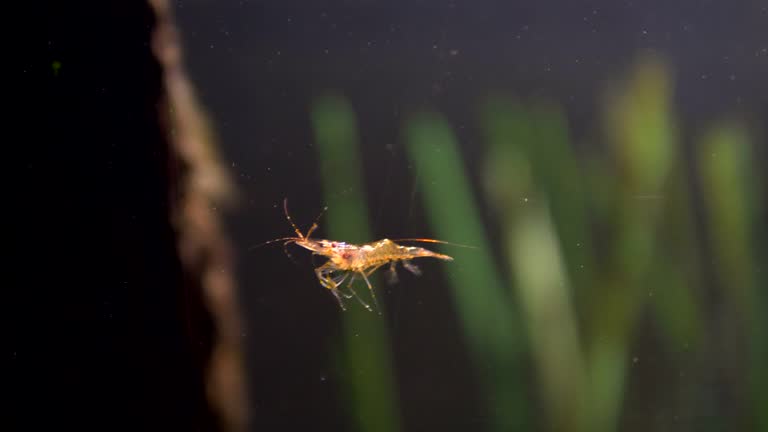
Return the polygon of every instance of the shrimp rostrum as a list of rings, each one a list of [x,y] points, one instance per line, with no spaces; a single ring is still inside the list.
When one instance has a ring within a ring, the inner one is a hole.
[[[266,243],[284,241],[284,247],[292,243],[309,250],[314,254],[326,257],[327,261],[315,269],[316,276],[321,285],[329,290],[336,298],[341,308],[345,310],[344,299],[355,297],[368,311],[373,309],[357,295],[351,284],[359,277],[366,283],[376,306],[378,302],[369,278],[375,271],[384,266],[388,266],[388,279],[392,282],[397,281],[396,266],[399,262],[408,270],[417,275],[421,273],[418,267],[410,261],[416,258],[430,257],[452,262],[452,257],[415,246],[403,246],[390,239],[382,239],[375,242],[359,245],[323,239],[310,239],[311,234],[319,227],[316,220],[304,235],[290,217],[285,199],[284,208],[286,217],[293,228],[297,236],[272,240]],[[396,240],[435,243],[449,243],[438,240],[419,238]],[[345,282],[348,293],[341,290]]]

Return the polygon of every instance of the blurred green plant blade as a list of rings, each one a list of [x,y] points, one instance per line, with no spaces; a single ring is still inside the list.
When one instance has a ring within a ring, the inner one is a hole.
[[[529,156],[529,148],[534,146],[535,139],[529,115],[522,107],[499,97],[491,99],[484,104],[480,119],[489,147],[483,171],[484,186],[492,204],[505,217],[523,204],[524,200],[533,195],[534,183],[538,183],[532,168]]]
[[[499,208],[507,253],[524,314],[549,421],[552,430],[584,430],[583,408],[585,379],[578,324],[572,302],[569,275],[576,274],[585,294],[591,282],[592,255],[578,168],[569,147],[567,127],[561,113],[554,105],[540,103],[532,110],[496,97],[486,103],[481,118],[489,144],[484,183],[492,202]]]
[[[729,295],[734,296],[741,302],[745,302],[748,288],[752,285],[751,260],[751,251],[749,237],[751,228],[750,187],[749,147],[747,138],[742,128],[729,125],[719,127],[707,134],[699,156],[699,161],[703,186],[705,190],[704,198],[708,205],[710,217],[710,227],[717,250],[718,257],[722,263],[721,271],[724,279],[728,280],[733,288],[729,290]]]
[[[652,196],[647,199],[660,201],[662,206],[657,236],[660,244],[656,246],[649,285],[655,288],[649,294],[657,318],[670,349],[677,352],[701,349],[702,333],[702,319],[699,301],[696,295],[701,293],[704,281],[701,272],[701,253],[702,245],[696,234],[694,224],[692,194],[691,188],[686,185],[686,170],[682,160],[678,160],[662,196]]]
[[[517,277],[517,286],[540,379],[544,397],[547,403],[552,430],[563,431],[574,431],[583,430],[581,414],[584,400],[581,396],[586,386],[581,349],[577,331],[577,325],[570,298],[569,287],[557,239],[544,200],[536,200],[522,210],[507,235],[506,242],[510,251],[511,264]]]
[[[336,95],[327,95],[315,100],[311,114],[316,139],[324,194],[329,208],[327,218],[327,230],[329,238],[358,243],[368,242],[372,240],[369,230],[358,146],[355,116],[347,101]],[[346,348],[345,379],[350,399],[350,414],[355,420],[355,430],[368,432],[400,430],[400,423],[388,336],[380,315],[366,310],[359,304],[351,300],[347,302],[347,311],[342,312]],[[361,295],[367,296],[367,288],[358,285],[355,289]]]
[[[677,162],[677,129],[671,106],[671,78],[665,63],[656,56],[645,56],[640,58],[628,80],[611,94],[604,108],[605,128],[617,162],[615,171],[601,170],[602,176],[591,177],[593,182],[618,184],[607,188],[608,207],[596,207],[608,213],[595,216],[605,223],[609,233],[610,242],[606,246],[608,261],[600,264],[607,267],[596,279],[596,288],[588,315],[591,321],[587,328],[588,340],[587,357],[591,388],[589,429],[595,431],[608,431],[616,429],[624,393],[626,366],[631,337],[640,313],[652,294],[648,288],[655,272],[654,265],[658,249],[664,246],[656,242],[663,201],[655,199],[646,200],[641,197],[663,197],[671,169]]]
[[[586,204],[583,181],[570,143],[567,121],[558,105],[546,102],[537,102],[532,107],[530,116],[536,142],[530,149],[530,157],[534,167],[533,171],[540,180],[538,184],[546,195],[551,210],[551,214],[559,239],[567,272],[576,292],[587,294],[593,279],[594,263],[594,254],[590,230],[586,218]]]
[[[486,390],[486,402],[493,410],[490,421],[496,430],[526,430],[528,405],[524,396],[520,354],[523,347],[523,336],[510,304],[510,293],[506,292],[496,269],[462,161],[454,135],[445,121],[434,113],[424,113],[411,118],[406,127],[406,137],[408,154],[418,173],[420,190],[424,196],[426,213],[437,238],[476,246],[476,249],[441,247],[444,252],[454,256],[455,261],[445,267],[452,287],[455,305],[463,324],[468,344],[471,348],[476,369]]]
[[[753,257],[758,255],[758,245],[753,242],[753,235],[757,232],[755,216],[758,212],[756,206],[758,201],[754,188],[760,184],[752,167],[749,140],[744,126],[737,124],[723,124],[714,128],[706,134],[701,146],[698,159],[709,216],[709,226],[714,247],[719,285],[723,292],[729,319],[725,325],[731,328],[729,334],[744,334],[748,335],[749,357],[746,361],[748,372],[744,385],[750,389],[758,430],[768,430],[768,375],[766,368],[768,364],[768,322],[762,309],[766,304],[766,292],[758,290],[756,273],[760,266]]]
[[[678,141],[677,122],[673,114],[671,74],[661,58],[646,55],[606,101],[603,120],[611,154],[580,164],[571,147],[567,120],[556,104],[536,102],[526,107],[497,98],[486,104],[481,119],[490,146],[481,176],[490,205],[498,218],[512,278],[506,281],[497,270],[454,134],[440,116],[429,112],[411,118],[405,128],[407,147],[435,238],[478,246],[474,249],[436,246],[457,260],[444,264],[455,303],[487,402],[489,422],[495,430],[526,430],[539,424],[531,415],[523,362],[528,345],[540,376],[538,392],[542,395],[555,430],[611,431],[625,426],[621,410],[629,391],[635,396],[644,361],[637,365],[637,326],[651,318],[678,367],[696,356],[711,356],[695,369],[676,378],[675,393],[649,401],[648,411],[700,414],[689,400],[701,396],[701,381],[725,360],[707,351],[735,335],[748,334],[749,358],[735,348],[730,363],[746,366],[746,377],[738,384],[750,389],[757,430],[768,430],[768,367],[768,321],[763,314],[768,306],[768,294],[761,288],[767,279],[760,271],[761,243],[756,245],[759,183],[750,162],[748,139],[743,125],[726,123],[709,131],[699,147],[698,160],[715,259],[712,269],[725,293],[724,320],[713,324],[698,301],[709,256],[705,257],[694,226],[694,211]],[[355,242],[369,241],[354,116],[344,100],[333,96],[319,99],[313,111],[324,190],[329,208],[329,236]],[[394,430],[399,426],[386,332],[360,305],[352,303],[344,316],[347,348],[343,370],[350,375],[351,408],[361,430]],[[724,419],[712,419],[711,428],[725,426]],[[670,402],[680,403],[680,407],[661,406]],[[659,424],[650,419],[645,427]]]
[[[677,140],[677,129],[676,122],[672,114],[672,84],[669,70],[662,58],[649,54],[640,57],[633,69],[632,75],[626,84],[609,96],[608,106],[605,123],[610,141],[614,146],[627,186],[633,193],[652,194],[658,193],[674,160]]]

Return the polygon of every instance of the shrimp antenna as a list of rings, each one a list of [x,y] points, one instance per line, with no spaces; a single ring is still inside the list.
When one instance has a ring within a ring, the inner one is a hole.
[[[449,242],[440,240],[425,238],[402,238],[400,239],[391,239],[396,242],[401,241],[410,241],[419,242],[436,243],[449,245],[473,249],[477,249],[479,247],[475,246],[467,245]]]
[[[263,246],[269,244],[281,241],[292,242],[296,242],[294,241],[299,240],[295,237],[285,237],[283,238],[279,238],[263,242],[255,245],[248,248],[249,251]]]
[[[284,241],[284,248],[290,243],[302,240],[306,240],[310,235],[318,226],[318,221],[327,209],[327,205],[320,213],[313,224],[308,231],[306,235],[303,235],[292,219],[287,208],[287,197],[284,201],[284,210],[286,217],[296,233],[298,237],[287,237],[277,238],[257,244],[248,248],[249,251],[265,245],[277,242]],[[291,256],[286,251],[286,255]]]
[[[287,196],[284,200],[284,209],[285,215],[299,237],[301,239],[305,239],[309,238],[311,234],[314,230],[318,228],[318,224],[319,220],[328,208],[329,207],[325,206],[318,215],[312,225],[304,236],[292,219],[288,211],[287,202]]]
[[[298,237],[286,237],[274,239],[257,244],[248,248],[249,251],[260,247],[269,244],[281,241],[285,241],[284,250],[288,243],[306,239],[308,235],[305,237],[298,228],[291,218],[287,208],[287,197],[284,200],[284,210],[286,218],[294,229]],[[286,255],[291,256],[286,251]]]
[[[312,225],[307,232],[306,237],[308,239],[312,232],[318,228],[318,223],[320,219],[328,208],[326,205],[320,212],[316,218]]]
[[[297,226],[292,219],[288,211],[287,201],[287,197],[285,198],[284,199],[284,212],[287,219],[291,225],[294,229],[299,238],[304,239],[305,237],[301,232]]]

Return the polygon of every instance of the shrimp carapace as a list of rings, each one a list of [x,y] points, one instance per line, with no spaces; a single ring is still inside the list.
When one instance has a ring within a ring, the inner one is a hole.
[[[321,285],[331,291],[342,309],[346,309],[342,298],[356,298],[367,310],[372,311],[371,307],[359,297],[352,287],[352,283],[359,277],[364,280],[376,305],[378,304],[369,276],[382,266],[389,265],[388,271],[390,280],[396,281],[395,266],[399,262],[411,272],[417,275],[421,273],[419,268],[410,261],[417,258],[434,258],[446,261],[452,261],[453,257],[419,247],[401,245],[390,239],[382,239],[375,242],[360,245],[324,239],[310,239],[310,235],[318,228],[318,220],[327,207],[320,214],[304,235],[290,217],[287,206],[287,199],[284,199],[284,214],[298,236],[279,238],[262,243],[254,247],[280,241],[284,241],[284,249],[290,242],[329,259],[314,271]],[[427,238],[397,239],[397,241],[407,241],[448,244],[465,247],[471,247]],[[342,285],[347,282],[345,286],[349,293],[342,291]]]

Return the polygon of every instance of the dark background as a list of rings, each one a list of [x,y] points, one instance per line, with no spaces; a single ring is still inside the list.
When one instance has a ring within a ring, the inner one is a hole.
[[[20,23],[13,45],[21,54],[11,66],[14,80],[8,82],[8,92],[20,97],[8,126],[19,131],[10,141],[17,151],[6,156],[11,165],[8,187],[11,196],[9,232],[13,248],[3,307],[7,338],[4,348],[5,369],[3,430],[44,430],[48,428],[90,430],[213,430],[215,424],[203,391],[203,370],[207,355],[210,324],[200,312],[200,300],[185,290],[170,217],[173,178],[169,173],[169,147],[157,113],[161,94],[161,71],[150,49],[150,33],[154,25],[154,14],[144,2],[40,2],[12,17]]]
[[[470,170],[480,158],[473,150],[475,108],[480,97],[495,92],[551,97],[565,104],[578,142],[586,141],[594,134],[596,107],[603,84],[627,68],[639,50],[654,50],[668,58],[676,71],[675,102],[688,146],[697,126],[723,115],[741,114],[760,126],[768,116],[768,5],[759,1],[605,2],[452,2],[442,1],[228,2],[178,1],[176,5],[191,73],[211,114],[227,161],[238,181],[244,200],[229,226],[238,244],[243,307],[247,322],[248,369],[255,426],[311,426],[316,430],[336,430],[345,427],[330,344],[339,337],[339,310],[328,294],[317,287],[306,254],[295,253],[295,265],[276,247],[245,253],[247,246],[291,233],[278,204],[288,196],[297,222],[305,228],[322,207],[308,112],[312,96],[333,88],[348,96],[358,116],[365,180],[375,236],[428,236],[400,142],[399,129],[403,114],[420,107],[438,108],[456,126]],[[203,355],[195,347],[206,338],[185,328],[180,273],[169,219],[166,143],[154,115],[161,82],[148,45],[152,14],[141,2],[72,4],[48,2],[42,10],[25,10],[30,19],[22,35],[22,59],[13,72],[29,89],[20,103],[21,155],[14,158],[11,238],[15,247],[9,301],[4,302],[12,333],[8,349],[12,421],[32,429],[46,422],[112,430],[208,430],[212,427],[202,388]],[[465,430],[483,420],[466,355],[448,298],[436,272],[425,272],[424,290],[407,277],[381,297],[394,306],[385,318],[391,332],[405,429]],[[62,62],[57,75],[51,67],[54,61]],[[430,303],[428,318],[419,307]],[[450,419],[434,414],[450,410]]]
[[[765,125],[768,110],[768,6],[758,1],[648,1],[533,1],[428,1],[232,2],[178,1],[177,12],[188,52],[188,66],[215,123],[225,156],[244,193],[241,209],[230,221],[239,248],[243,304],[249,330],[249,361],[254,417],[267,424],[297,424],[325,429],[345,427],[332,357],[339,326],[336,304],[315,283],[307,254],[295,251],[296,265],[284,256],[279,246],[248,252],[246,247],[265,240],[292,234],[279,205],[288,196],[294,217],[304,230],[323,206],[309,113],[312,100],[328,89],[347,96],[357,116],[364,181],[363,189],[375,237],[430,236],[420,208],[414,175],[405,157],[401,134],[405,115],[419,109],[435,109],[445,115],[459,137],[468,171],[477,186],[481,159],[478,108],[483,97],[498,94],[549,98],[564,104],[577,147],[600,152],[599,108],[609,83],[628,72],[639,53],[650,52],[663,56],[674,70],[674,111],[679,115],[683,144],[689,152],[701,126],[724,116],[740,115],[756,126]],[[386,318],[391,337],[404,427],[408,430],[467,430],[484,425],[483,409],[446,286],[435,269],[418,282],[405,275],[398,286],[382,295],[391,306]],[[642,374],[628,378],[629,405],[620,429],[652,416],[654,390],[642,387]],[[734,412],[734,403],[713,384],[713,395],[704,396],[699,414],[718,408],[723,413]],[[650,366],[643,373],[664,375],[660,356],[657,370]],[[654,358],[653,339],[643,341],[651,346],[643,356]]]

